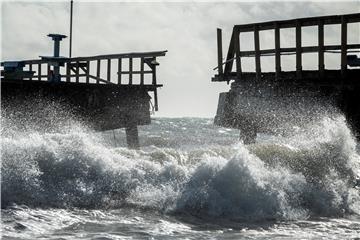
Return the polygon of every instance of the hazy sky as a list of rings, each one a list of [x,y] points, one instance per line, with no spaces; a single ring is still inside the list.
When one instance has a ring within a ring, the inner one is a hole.
[[[158,59],[160,66],[158,70],[158,81],[165,86],[159,90],[159,104],[160,110],[155,116],[179,117],[183,116],[214,117],[216,110],[218,97],[218,93],[228,89],[227,83],[212,83],[211,78],[216,72],[212,70],[217,64],[216,47],[216,28],[221,27],[223,31],[223,46],[225,56],[233,25],[264,21],[323,15],[342,14],[360,12],[360,1],[340,2],[260,2],[253,3],[239,2],[157,2],[153,3],[145,2],[86,2],[74,0],[73,50],[73,56],[89,56],[94,55],[126,52],[168,50],[167,56]],[[32,59],[42,55],[52,55],[52,42],[45,36],[49,33],[60,33],[68,35],[69,21],[69,1],[36,2],[31,1],[15,2],[2,2],[1,17],[1,46],[2,60]],[[335,27],[324,30],[328,34],[327,43],[337,43],[340,29]],[[261,47],[273,45],[272,34],[265,35],[261,36]],[[315,33],[315,29],[305,29],[303,40],[310,43],[315,40],[311,37]],[[281,45],[294,45],[292,32],[283,32],[285,41]],[[62,56],[68,56],[68,38],[62,42]],[[252,48],[251,36],[245,36],[243,48]],[[315,65],[314,58],[309,57],[304,59],[304,67]],[[295,65],[295,59],[284,59],[285,67],[291,68]],[[360,32],[354,37],[348,41],[359,42]],[[329,57],[328,63],[330,67],[337,59]],[[265,62],[262,69],[271,69],[272,65]],[[244,63],[246,68],[252,69],[252,61]],[[359,25],[350,27],[355,31],[359,31]]]

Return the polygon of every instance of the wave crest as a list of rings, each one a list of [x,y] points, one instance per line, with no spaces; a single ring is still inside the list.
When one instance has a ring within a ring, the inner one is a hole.
[[[359,171],[359,156],[356,149],[356,143],[342,116],[334,118],[325,118],[320,122],[294,132],[287,137],[274,137],[246,147],[241,143],[229,146],[214,145],[188,149],[148,147],[142,151],[138,151],[112,147],[107,144],[105,137],[77,126],[61,133],[15,132],[3,134],[1,141],[2,151],[2,206],[6,207],[14,204],[25,204],[29,206],[44,207],[110,208],[132,206],[150,208],[160,211],[191,214],[204,217],[218,217],[242,220],[281,219],[297,219],[312,216],[328,216],[348,214],[360,214],[360,199],[358,190],[352,185]]]

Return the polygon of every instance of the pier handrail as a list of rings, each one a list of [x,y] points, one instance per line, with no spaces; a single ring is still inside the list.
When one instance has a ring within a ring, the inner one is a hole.
[[[302,53],[318,53],[318,66],[319,78],[323,77],[325,72],[324,53],[329,52],[341,54],[341,62],[340,66],[341,76],[345,78],[347,71],[347,53],[354,52],[360,52],[360,43],[352,44],[347,44],[348,34],[347,23],[360,23],[360,13],[353,13],[355,14],[337,15],[303,18],[279,21],[272,21],[239,25],[234,25],[227,55],[225,61],[223,61],[222,44],[222,33],[221,29],[217,29],[218,49],[218,66],[213,70],[217,69],[218,73],[213,79],[213,81],[221,81],[240,80],[243,73],[241,62],[241,57],[255,57],[255,69],[256,79],[260,80],[262,75],[261,66],[261,56],[275,56],[275,79],[281,79],[281,55],[296,55],[296,76],[300,79],[302,75]],[[340,24],[341,28],[341,44],[337,45],[324,45],[324,25]],[[311,26],[318,26],[318,31],[317,35],[319,43],[315,46],[302,46],[301,35],[302,27],[308,27]],[[280,29],[295,28],[295,47],[285,48],[280,48]],[[274,30],[275,46],[271,49],[261,49],[260,42],[259,32],[266,30]],[[240,34],[245,32],[253,32],[254,36],[254,50],[250,51],[241,51],[240,46]],[[234,61],[236,72],[232,72]]]
[[[166,51],[142,52],[138,52],[115,54],[68,58],[64,57],[42,57],[41,59],[6,62],[2,62],[1,65],[3,67],[1,79],[3,81],[25,80],[34,81],[48,81],[58,83],[64,83],[103,84],[108,84],[122,86],[134,86],[146,88],[148,91],[152,91],[154,95],[155,110],[158,111],[157,88],[163,86],[157,83],[156,74],[156,68],[159,64],[156,60],[157,57],[165,56],[166,52]],[[60,72],[60,67],[65,67],[65,72]],[[138,81],[135,81],[134,76],[139,76]],[[137,65],[133,64],[136,60],[140,63]],[[105,71],[101,71],[104,64],[105,66]],[[144,76],[149,76],[147,80]],[[44,69],[48,70],[44,73]]]

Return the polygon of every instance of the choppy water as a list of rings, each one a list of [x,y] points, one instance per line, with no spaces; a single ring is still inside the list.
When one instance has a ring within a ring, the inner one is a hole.
[[[1,185],[2,215],[2,239],[269,239],[360,239],[360,191],[355,186],[356,178],[360,173],[360,156],[357,149],[357,144],[343,117],[336,115],[326,117],[303,128],[293,128],[285,137],[260,135],[257,144],[246,146],[238,141],[239,135],[238,131],[212,126],[212,119],[180,118],[173,119],[163,118],[153,119],[152,125],[139,128],[142,149],[138,151],[125,149],[125,134],[121,130],[114,132],[95,133],[78,123],[63,123],[60,130],[45,131],[25,129],[3,118],[1,143],[2,151]]]

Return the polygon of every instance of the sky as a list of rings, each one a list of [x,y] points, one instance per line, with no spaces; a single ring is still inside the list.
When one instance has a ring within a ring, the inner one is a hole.
[[[157,73],[158,82],[164,85],[159,91],[159,112],[154,116],[161,117],[215,117],[219,92],[229,91],[229,84],[211,82],[211,77],[218,72],[212,69],[217,66],[216,29],[222,27],[224,56],[227,50],[233,25],[267,21],[325,15],[343,14],[360,12],[360,1],[325,2],[321,1],[314,2],[284,1],[271,2],[267,1],[255,2],[198,2],[194,1],[178,2],[125,2],[115,1],[87,2],[74,0],[73,37],[73,56],[87,56],[118,53],[168,50],[167,56],[157,59],[160,64]],[[69,34],[69,1],[1,1],[1,60],[35,59],[42,55],[52,55],[52,41],[45,36],[50,33]],[[325,28],[325,44],[336,44],[340,42],[339,26]],[[260,46],[264,48],[273,46],[273,34],[269,31],[260,34]],[[303,42],[310,44],[317,41],[315,28],[303,29]],[[294,46],[294,32],[284,31],[282,35],[282,46]],[[360,25],[349,26],[353,33],[348,42],[360,42]],[[304,69],[317,66],[316,57],[307,56],[303,58]],[[252,36],[243,35],[241,50],[253,48]],[[284,71],[295,67],[295,58],[283,57]],[[339,60],[338,56],[326,56],[325,62],[329,68],[337,65]],[[61,47],[61,56],[68,56],[68,48],[69,42],[68,38],[63,40]],[[262,62],[264,71],[273,69],[272,59]],[[244,62],[244,70],[252,70],[254,64],[251,58]]]

